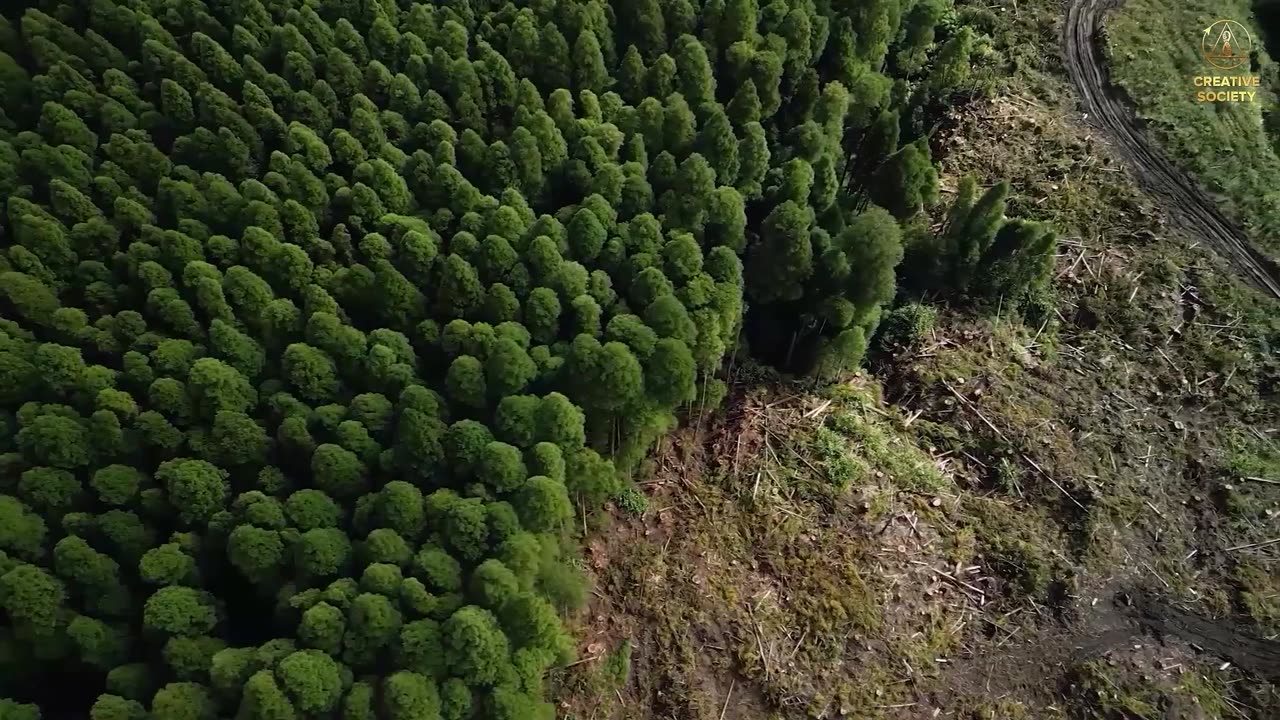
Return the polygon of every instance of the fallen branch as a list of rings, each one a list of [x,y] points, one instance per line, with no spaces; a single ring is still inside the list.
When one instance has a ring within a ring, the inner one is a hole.
[[[1267,541],[1252,543],[1231,547],[1226,549],[1226,552],[1232,552],[1241,550],[1265,547],[1277,544],[1280,544],[1280,538],[1276,538]]]
[[[573,667],[585,663],[594,661],[600,659],[604,655],[597,655],[578,660],[570,663],[566,665],[561,666],[561,669],[565,669]]]

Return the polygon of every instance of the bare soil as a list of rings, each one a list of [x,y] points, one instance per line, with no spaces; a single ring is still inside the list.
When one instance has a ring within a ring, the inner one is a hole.
[[[1153,594],[1145,593],[1131,598],[1134,618],[1144,627],[1161,637],[1176,637],[1208,653],[1224,658],[1249,672],[1273,682],[1280,682],[1280,642],[1260,638],[1254,632],[1227,619],[1209,620],[1171,604]]]

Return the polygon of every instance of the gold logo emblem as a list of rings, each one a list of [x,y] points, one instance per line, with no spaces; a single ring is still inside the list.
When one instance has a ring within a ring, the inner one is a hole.
[[[1202,35],[1202,56],[1213,67],[1223,70],[1233,70],[1250,62],[1250,57],[1253,50],[1253,39],[1248,30],[1240,23],[1230,20],[1218,20],[1205,29]]]

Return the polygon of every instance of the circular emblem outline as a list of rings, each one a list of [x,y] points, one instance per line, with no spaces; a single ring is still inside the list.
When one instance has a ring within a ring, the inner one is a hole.
[[[1201,40],[1201,53],[1206,62],[1220,70],[1233,70],[1250,61],[1250,55],[1253,49],[1253,40],[1251,34],[1245,26],[1233,20],[1223,19],[1214,22],[1204,30]]]

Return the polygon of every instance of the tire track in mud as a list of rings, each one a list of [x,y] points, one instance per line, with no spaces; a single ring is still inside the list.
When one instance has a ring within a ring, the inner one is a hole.
[[[1141,187],[1158,198],[1183,229],[1196,238],[1202,239],[1220,254],[1250,283],[1274,297],[1280,298],[1280,266],[1253,246],[1240,226],[1226,218],[1216,205],[1188,174],[1176,167],[1166,155],[1147,138],[1122,93],[1111,84],[1101,46],[1100,34],[1106,12],[1122,4],[1122,0],[1070,0],[1062,38],[1064,59],[1072,83],[1089,120],[1108,134],[1114,145],[1126,159]]]
[[[1260,638],[1248,629],[1224,619],[1211,620],[1186,611],[1149,593],[1139,593],[1132,597],[1132,611],[1138,623],[1158,636],[1168,635],[1177,637],[1199,649],[1229,660],[1239,667],[1273,683],[1280,683],[1280,642]]]

